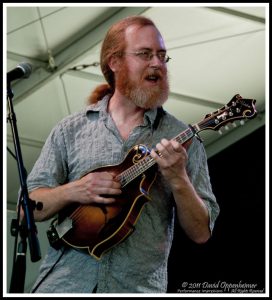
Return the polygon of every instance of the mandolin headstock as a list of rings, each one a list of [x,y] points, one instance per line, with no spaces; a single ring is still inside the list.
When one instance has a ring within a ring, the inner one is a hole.
[[[207,130],[205,129],[219,130],[220,128],[228,123],[236,121],[236,120],[251,119],[255,118],[257,114],[257,111],[255,107],[256,99],[244,99],[237,93],[229,102],[229,103],[225,105],[221,108],[214,112],[206,115],[202,121],[197,124],[197,131]]]

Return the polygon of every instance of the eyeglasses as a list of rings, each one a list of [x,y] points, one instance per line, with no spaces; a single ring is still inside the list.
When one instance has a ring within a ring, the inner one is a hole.
[[[138,57],[144,61],[151,61],[154,56],[157,56],[159,60],[163,63],[167,63],[171,59],[165,52],[161,52],[154,54],[150,51],[142,50],[144,51],[130,52],[122,52],[125,54],[129,54],[134,55]]]

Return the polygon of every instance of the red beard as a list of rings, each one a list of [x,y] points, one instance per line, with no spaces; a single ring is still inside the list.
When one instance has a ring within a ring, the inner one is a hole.
[[[143,77],[138,81],[132,80],[129,76],[129,71],[125,62],[122,67],[116,80],[116,88],[125,96],[133,102],[136,106],[146,109],[152,109],[163,105],[163,103],[167,100],[169,91],[169,87],[167,75],[167,71],[155,70],[150,71],[145,73]],[[157,84],[153,86],[144,86],[143,82],[146,80],[146,76],[154,75],[160,78]]]

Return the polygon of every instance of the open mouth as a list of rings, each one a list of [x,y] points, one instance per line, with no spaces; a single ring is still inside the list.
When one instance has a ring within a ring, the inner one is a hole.
[[[161,77],[158,75],[149,75],[145,77],[145,81],[146,80],[150,82],[156,83]]]

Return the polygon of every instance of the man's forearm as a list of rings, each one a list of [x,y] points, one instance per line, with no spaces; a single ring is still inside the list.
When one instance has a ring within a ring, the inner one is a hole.
[[[68,194],[66,185],[62,185],[64,186],[60,186],[53,188],[51,188],[45,187],[34,190],[29,194],[30,199],[34,200],[35,201],[40,202],[44,205],[43,206],[41,210],[34,210],[34,217],[36,221],[44,221],[51,218],[52,217],[68,204],[69,202]]]
[[[178,188],[175,188],[173,191],[174,198],[176,203],[178,219],[180,224],[185,231],[188,236],[194,241],[198,243],[205,243],[209,239],[211,234],[209,227],[209,216],[208,211],[202,199],[198,195],[195,190],[188,177],[183,179]]]

